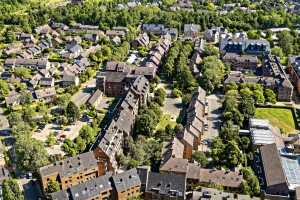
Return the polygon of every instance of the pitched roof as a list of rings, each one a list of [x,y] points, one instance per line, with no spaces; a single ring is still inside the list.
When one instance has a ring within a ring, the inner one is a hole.
[[[148,178],[148,182],[146,186],[146,192],[158,192],[160,195],[173,196],[177,197],[182,198],[185,196],[185,192],[186,184],[185,176],[183,175],[165,173],[161,173],[149,172]]]
[[[128,190],[128,189],[133,187],[140,186],[141,184],[141,182],[138,173],[137,175],[137,171],[134,167],[134,169],[129,170],[119,174],[117,174],[113,176],[112,177],[113,182],[114,186],[115,187],[117,192],[120,192]]]
[[[163,164],[169,160],[169,159],[174,158],[183,158],[184,146],[180,141],[180,140],[175,137],[171,140],[172,141],[166,143],[163,147],[162,154],[162,164]]]
[[[179,173],[186,173],[188,169],[188,161],[187,159],[179,158],[171,158],[165,162],[160,168],[160,171],[172,172]]]
[[[276,144],[266,144],[268,145],[261,146],[260,149],[260,153],[262,160],[264,171],[266,182],[267,187],[279,184],[287,184],[286,179],[286,177],[283,170],[281,161],[280,157]]]

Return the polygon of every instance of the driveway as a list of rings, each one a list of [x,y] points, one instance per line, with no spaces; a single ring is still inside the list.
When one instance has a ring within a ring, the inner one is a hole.
[[[0,107],[0,131],[3,130],[9,129],[9,123],[6,116],[4,114],[3,108]]]
[[[199,150],[204,151],[209,151],[210,149],[208,145],[207,141],[210,141],[219,135],[219,130],[221,125],[222,103],[221,97],[213,94],[206,97],[208,104],[208,111],[207,116],[208,130],[206,131],[204,131],[202,138],[202,144],[200,144],[199,149]]]
[[[71,100],[79,107],[87,102],[90,97],[92,94],[96,85],[96,79],[94,78],[87,82],[82,84],[80,90],[72,96]]]

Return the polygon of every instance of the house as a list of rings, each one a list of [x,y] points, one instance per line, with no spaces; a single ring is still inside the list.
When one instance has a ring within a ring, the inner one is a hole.
[[[29,59],[13,58],[9,58],[5,60],[4,67],[7,69],[18,67],[26,67],[34,69],[46,69],[50,68],[50,64],[47,59]]]
[[[16,39],[21,41],[25,43],[34,43],[34,38],[32,34],[22,33],[16,33]]]
[[[284,172],[280,157],[276,144],[266,144],[268,145],[261,146],[260,149],[260,155],[264,174],[265,184],[266,189],[265,190],[266,194],[280,196],[288,196],[289,194],[289,189],[287,183],[286,177]]]
[[[256,147],[262,146],[263,145],[275,143],[275,138],[273,135],[272,131],[271,126],[268,120],[262,119],[257,119],[251,118],[249,121],[250,132],[252,141],[252,144]]]
[[[79,44],[75,43],[71,42],[73,43],[71,43],[66,46],[66,51],[69,53],[64,54],[63,57],[68,58],[75,58],[79,57],[80,53],[82,52],[82,48]]]
[[[185,200],[186,198],[185,194],[186,192],[186,177],[183,175],[164,173],[162,173],[148,172],[147,177],[147,182],[144,197],[145,200],[163,199],[174,200]]]
[[[300,71],[300,56],[290,56],[288,60],[288,71],[290,75],[290,77],[294,86],[295,86],[297,92],[300,94],[300,75],[299,77]]]
[[[161,35],[163,34],[165,28],[164,25],[160,24],[142,24],[142,28],[141,26],[142,31],[148,33],[148,34]]]
[[[116,107],[111,120],[106,127],[99,133],[97,138],[94,144],[91,149],[93,149],[95,153],[97,158],[101,161],[101,165],[108,171],[112,171],[117,168],[117,163],[115,157],[122,150],[123,142],[124,137],[131,135],[134,125],[136,117],[138,113],[138,109],[142,106],[146,104],[148,98],[149,88],[150,87],[149,82],[146,78],[142,76],[138,76],[129,85],[125,96],[120,103]]]
[[[115,189],[113,194],[114,198],[115,199],[119,200],[128,199],[134,197],[136,197],[141,194],[140,193],[141,182],[136,169],[131,169],[125,172],[112,176],[112,181],[114,189]]]
[[[80,81],[79,82],[79,77],[76,75],[72,73],[66,71],[66,72],[63,73],[63,77],[61,81],[62,86],[65,87],[74,86],[78,86]]]
[[[136,39],[131,42],[131,46],[135,48],[143,46],[145,47],[148,46],[150,40],[149,39],[149,35],[148,37],[147,33],[142,33],[144,34],[140,34]]]
[[[52,102],[56,96],[56,91],[54,87],[50,87],[52,88],[48,88],[37,90],[34,91],[34,97],[38,100],[43,100],[47,102]]]
[[[106,36],[110,37],[108,38],[113,38],[117,36],[121,38],[125,36],[126,34],[126,32],[122,30],[107,30],[106,32]]]
[[[84,36],[83,34],[83,39],[96,43],[94,42],[98,42],[99,38],[100,37],[96,34],[85,34]]]
[[[242,55],[235,53],[225,53],[225,54],[222,58],[223,62],[226,64],[230,65],[231,67],[230,69],[235,71],[250,72],[256,72],[259,62],[258,57],[255,55]]]
[[[187,122],[185,128],[183,132],[178,134],[177,136],[185,145],[185,153],[184,158],[191,159],[191,145],[194,150],[197,150],[199,145],[200,145],[201,139],[201,135],[202,135],[204,131],[204,127],[206,124],[205,113],[206,95],[206,91],[204,90],[200,87],[198,87],[197,91],[194,93],[191,101],[187,110]]]
[[[218,43],[220,39],[221,34],[226,33],[227,33],[226,29],[222,27],[214,27],[210,29],[209,29],[204,32],[204,39],[208,42],[214,43]]]
[[[96,90],[93,94],[89,99],[87,103],[89,103],[87,104],[93,107],[97,107],[100,103],[102,99],[103,94],[100,90]]]
[[[51,199],[54,200],[68,200],[79,199],[83,200],[92,199],[105,200],[112,199],[113,195],[113,189],[110,178],[111,178],[110,174],[105,175],[97,177],[87,181],[63,190],[51,194]]]
[[[169,142],[167,142],[163,145],[162,152],[162,158],[161,165],[163,165],[169,160],[173,158],[183,158],[184,146],[182,142],[180,142],[180,140],[175,137]]]
[[[8,95],[10,96],[5,97],[5,102],[7,107],[11,107],[14,106],[19,105],[21,97],[21,95],[19,93],[13,92]]]
[[[39,172],[40,174],[42,186],[43,190],[46,191],[50,181],[56,181],[59,183],[61,191],[68,188],[97,177],[104,174],[102,170],[100,165],[98,165],[98,161],[95,156],[93,152],[88,152],[64,159],[64,160],[53,162],[55,163],[40,168]]]
[[[242,39],[231,39],[225,38],[227,39],[223,39],[220,43],[220,50],[221,54],[230,53],[246,54],[259,55],[267,55],[270,51],[270,45],[268,41],[266,40],[262,40]]]
[[[42,77],[39,81],[39,85],[43,87],[54,87],[55,79],[54,78]]]
[[[161,165],[160,170],[161,173],[169,173],[181,175],[186,175],[189,165],[188,161],[187,159],[179,158],[171,158]]]
[[[140,193],[140,189],[141,183],[139,175],[136,169],[131,169],[118,174],[112,176],[112,174],[110,173],[88,180],[70,187],[64,190],[57,192],[51,194],[51,199],[54,200],[93,200],[91,199],[98,200],[126,200],[132,197],[137,197]]]
[[[184,37],[190,39],[196,39],[194,38],[198,37],[200,30],[200,25],[192,24],[185,24],[184,27]]]

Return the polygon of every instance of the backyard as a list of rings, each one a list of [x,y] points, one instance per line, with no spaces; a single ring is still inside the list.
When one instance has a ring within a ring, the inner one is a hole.
[[[257,108],[256,110],[255,117],[258,118],[264,119],[268,119],[272,125],[279,128],[282,132],[287,134],[295,132],[296,129],[295,122],[293,115],[291,110],[286,108]]]

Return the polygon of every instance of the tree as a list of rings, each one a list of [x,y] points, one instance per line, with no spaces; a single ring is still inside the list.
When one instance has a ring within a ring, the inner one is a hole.
[[[69,122],[72,123],[78,120],[80,116],[80,112],[78,107],[71,101],[70,101],[67,106],[66,111],[66,117],[67,117]]]
[[[42,142],[39,141],[33,138],[28,134],[24,134],[26,135],[20,135],[16,138],[16,142],[14,146],[16,155],[16,161],[17,165],[21,170],[37,172],[38,171],[40,167],[47,165],[49,162],[48,158],[48,154]]]
[[[211,56],[219,56],[219,49],[216,47],[210,44],[206,45],[204,48],[203,55],[204,57]]]
[[[202,168],[203,167],[207,166],[208,162],[208,160],[204,152],[200,151],[197,151],[193,152],[192,156],[193,160],[194,160],[200,164],[201,164]]]
[[[246,120],[248,120],[254,116],[255,114],[255,108],[256,110],[254,103],[254,99],[252,97],[249,97],[241,99],[240,109]]]
[[[284,54],[281,48],[277,46],[273,47],[271,50],[272,54],[281,58],[285,57],[284,56]]]
[[[286,54],[284,55],[288,55],[292,53],[293,53],[293,43],[294,39],[290,32],[286,31],[281,31],[283,32],[278,33],[278,43],[279,47],[281,47],[283,51]]]
[[[162,88],[157,88],[159,89],[155,90],[154,95],[154,101],[156,102],[161,106],[163,106],[165,100],[166,94],[165,90]]]
[[[20,122],[12,127],[12,133],[14,136],[25,135],[31,135],[31,128],[28,123],[26,123],[22,121],[23,122]]]
[[[223,160],[223,154],[225,147],[225,146],[222,141],[219,137],[217,137],[213,139],[211,149],[211,156],[213,160],[216,164],[220,164]]]
[[[23,121],[22,114],[19,112],[11,112],[8,116],[8,120],[11,127],[12,127],[19,124],[19,123]]]
[[[239,134],[239,130],[238,126],[234,125],[232,121],[226,121],[221,128],[220,133],[220,137],[221,137],[223,141],[236,140],[238,138]]]
[[[8,43],[12,43],[16,40],[16,36],[14,32],[9,30],[4,33],[5,42]]]
[[[65,109],[70,101],[71,97],[71,95],[67,93],[65,94],[63,94],[59,96],[58,97],[56,100],[57,105],[62,109]]]
[[[2,195],[4,200],[24,200],[24,197],[22,193],[16,180],[10,178],[8,179],[3,180],[2,191]]]
[[[263,92],[264,91],[258,90],[254,90],[253,93],[256,105],[257,104],[263,104],[265,102],[265,98]]]
[[[70,139],[66,139],[65,141],[64,139],[64,142],[62,146],[62,150],[68,154],[70,156],[74,156],[78,153],[77,150],[78,149],[76,143],[75,143],[71,140]]]
[[[49,147],[50,147],[56,144],[57,142],[56,135],[55,137],[54,133],[50,133],[47,138],[46,143]]]
[[[94,141],[94,140],[97,135],[97,131],[96,131],[91,127],[87,125],[85,125],[80,129],[79,134],[79,136],[85,141],[87,145],[91,145]]]
[[[223,154],[224,153],[225,160],[226,162],[224,164],[229,167],[236,167],[244,161],[244,157],[240,150],[236,141],[232,140],[226,144]]]
[[[137,120],[135,126],[136,127],[135,129],[136,133],[151,136],[156,126],[155,119],[148,114],[148,113],[144,113],[140,115],[138,115]]]
[[[60,187],[59,183],[55,180],[50,180],[48,183],[46,191],[48,192],[46,193],[52,193],[60,191]]]
[[[6,97],[9,93],[10,89],[9,90],[9,86],[7,82],[1,79],[0,82],[0,96]]]
[[[252,195],[258,195],[260,192],[260,187],[258,179],[255,175],[253,171],[250,167],[245,167],[241,169],[241,171],[243,175],[245,181],[243,189],[244,193]]]
[[[223,80],[225,75],[225,67],[222,61],[217,58],[218,57],[213,56],[209,56],[204,59],[204,64],[202,70],[202,75],[203,73],[202,80],[202,87],[209,93],[210,93],[215,89],[219,87]]]
[[[31,70],[27,68],[23,67],[17,67],[19,68],[15,68],[15,75],[21,78],[26,79],[31,79],[32,75],[31,74]]]
[[[265,92],[264,92],[267,103],[268,102],[275,104],[277,100],[276,99],[276,95],[273,90],[269,89],[265,89]]]

